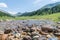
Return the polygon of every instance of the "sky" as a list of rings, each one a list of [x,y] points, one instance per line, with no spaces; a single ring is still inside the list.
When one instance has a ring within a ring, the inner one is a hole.
[[[60,0],[0,0],[0,10],[3,10],[8,12],[12,14],[16,14],[18,12],[24,13],[25,12],[29,12],[39,9],[43,6],[51,3],[59,2]]]

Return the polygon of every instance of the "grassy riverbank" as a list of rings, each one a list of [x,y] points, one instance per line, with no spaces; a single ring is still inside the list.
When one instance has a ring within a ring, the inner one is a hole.
[[[42,20],[40,19],[45,20],[51,20],[56,21],[54,22],[60,21],[60,13],[55,13],[53,14],[49,15],[45,15],[41,16],[43,15],[36,16],[38,15],[32,16],[25,16],[12,18],[13,17],[5,17],[7,16],[0,17],[0,19],[4,20],[9,19],[20,20],[26,20],[33,19]]]
[[[25,20],[30,19],[34,19],[41,20],[39,19],[46,20],[51,20],[56,21],[60,21],[60,13],[55,13],[57,14],[46,15],[40,16],[42,15],[36,16],[38,15],[32,16],[28,16],[24,17],[26,16],[21,17],[17,17],[14,19],[19,20]]]

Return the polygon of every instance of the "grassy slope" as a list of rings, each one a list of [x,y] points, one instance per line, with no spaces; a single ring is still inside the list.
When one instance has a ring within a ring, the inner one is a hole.
[[[60,21],[60,13],[56,13],[56,14],[47,15],[39,16],[41,15],[37,16],[38,15],[32,16],[28,16],[24,17],[26,16],[20,17],[11,18],[9,17],[0,17],[0,19],[4,19],[2,20],[8,19],[12,19],[19,20],[23,20],[34,19],[41,20],[39,19],[46,20],[44,19],[48,20],[52,20],[58,22],[56,21]]]
[[[54,13],[56,14],[47,15],[39,16],[41,15],[37,16],[38,15],[34,16],[29,16],[31,17],[28,16],[24,17],[26,16],[21,17],[17,17],[14,19],[19,20],[31,19],[41,19],[46,20],[44,19],[48,20],[59,21],[60,21],[60,13]]]

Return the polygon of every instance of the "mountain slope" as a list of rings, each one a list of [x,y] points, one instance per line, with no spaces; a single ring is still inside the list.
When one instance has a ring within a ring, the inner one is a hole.
[[[3,11],[0,10],[0,17],[5,16],[12,17],[12,15],[7,12]]]
[[[49,4],[41,8],[36,11],[35,11],[24,13],[21,15],[19,16],[29,16],[40,15],[44,15],[56,13],[60,12],[60,2],[55,2],[57,3]]]
[[[60,4],[60,2],[56,2],[56,3],[49,4],[44,6],[44,8],[51,8],[57,5],[58,4]]]

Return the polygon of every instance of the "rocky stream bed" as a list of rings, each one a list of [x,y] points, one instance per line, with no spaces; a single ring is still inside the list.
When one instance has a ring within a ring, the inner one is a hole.
[[[0,40],[60,40],[60,22],[55,23],[55,22],[48,20],[16,20],[14,21],[4,21],[0,22]]]

